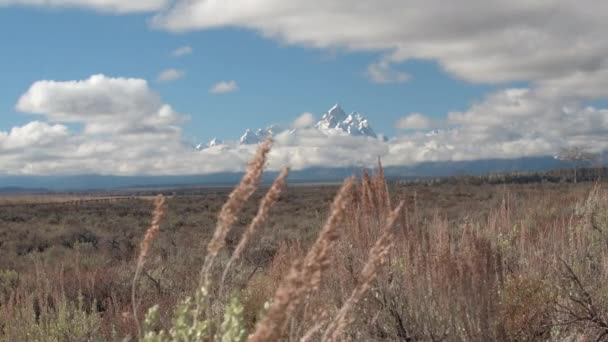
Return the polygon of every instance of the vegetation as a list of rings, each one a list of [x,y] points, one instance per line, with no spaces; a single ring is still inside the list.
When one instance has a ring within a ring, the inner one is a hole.
[[[496,185],[487,184],[387,185],[381,167],[372,175],[362,172],[360,179],[349,178],[339,187],[285,187],[286,169],[268,190],[259,189],[259,181],[271,143],[262,144],[240,185],[229,193],[220,189],[185,196],[157,197],[154,202],[140,198],[109,202],[53,203],[0,207],[0,339],[8,341],[98,341],[121,340],[164,341],[328,341],[349,340],[372,341],[567,341],[608,340],[608,192],[601,183],[528,184]]]
[[[574,146],[569,148],[565,148],[561,150],[557,157],[558,159],[570,162],[572,164],[574,173],[574,182],[577,183],[577,170],[582,166],[588,166],[597,162],[599,155],[592,153],[588,151],[584,148],[580,146]]]

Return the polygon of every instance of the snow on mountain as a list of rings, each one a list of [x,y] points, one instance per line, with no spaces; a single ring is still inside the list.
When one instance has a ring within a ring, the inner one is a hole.
[[[222,144],[224,143],[220,140],[214,137],[214,138],[207,143],[208,144],[199,143],[199,144],[195,146],[195,149],[200,151],[210,147],[217,146]]]
[[[254,144],[259,142],[260,141],[260,137],[256,135],[256,134],[249,129],[246,129],[244,133],[240,138],[240,144]]]
[[[378,137],[369,124],[368,120],[364,118],[362,114],[355,112],[347,115],[337,103],[328,112],[324,114],[320,121],[315,124],[314,127],[329,135],[341,134],[355,136],[364,136],[376,138]]]
[[[365,136],[377,138],[376,134],[370,126],[367,119],[364,118],[361,114],[357,113],[353,113],[348,116],[341,126],[343,130],[347,131],[350,135],[361,136]]]
[[[261,128],[256,130],[255,132],[247,128],[244,133],[241,137],[239,141],[241,145],[252,144],[256,144],[262,141],[269,136],[273,136],[283,131],[282,129],[275,125],[272,125],[265,128]]]
[[[326,113],[322,117],[313,127],[318,130],[327,135],[335,135],[358,136],[370,137],[384,141],[389,140],[384,136],[378,136],[371,127],[368,121],[362,114],[355,112],[347,115],[337,103]],[[239,140],[239,144],[244,145],[250,145],[259,143],[269,136],[274,136],[287,130],[276,125],[272,125],[265,128],[260,128],[256,130],[246,129]],[[215,138],[205,145],[199,144],[196,148],[199,150],[221,144],[223,143]],[[288,134],[295,134],[297,129],[291,129]]]
[[[320,121],[319,121],[313,126],[316,128],[323,131],[335,128],[339,126],[345,119],[346,121],[347,116],[341,107],[337,103],[326,113],[323,116]]]
[[[223,142],[215,137],[207,144],[207,147],[210,147],[217,146],[223,143]]]

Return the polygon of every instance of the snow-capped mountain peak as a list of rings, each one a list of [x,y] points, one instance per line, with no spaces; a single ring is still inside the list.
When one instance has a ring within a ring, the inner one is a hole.
[[[240,144],[254,144],[259,142],[259,138],[257,134],[253,132],[249,129],[246,129],[244,133],[240,138]]]
[[[320,121],[317,122],[314,127],[325,133],[330,135],[335,134],[345,134],[357,136],[367,136],[376,138],[377,136],[369,124],[368,120],[360,113],[356,112],[347,115],[337,103],[328,112],[324,114]]]
[[[244,133],[241,137],[239,141],[241,145],[252,144],[256,144],[262,141],[269,136],[273,136],[283,131],[282,129],[276,125],[272,125],[265,128],[258,128],[255,132],[247,128]]]
[[[346,114],[340,106],[339,104],[335,104],[328,112],[323,115],[321,119],[315,124],[315,128],[322,130],[325,130],[337,128],[337,126],[347,118]]]
[[[195,149],[200,151],[210,147],[218,146],[223,144],[223,142],[215,137],[207,143],[206,144],[202,143],[199,143],[199,144],[195,146]]]
[[[325,113],[319,121],[315,123],[313,127],[323,133],[329,136],[335,135],[354,136],[361,136],[365,137],[378,138],[368,121],[361,113],[353,112],[347,115],[339,104],[335,104],[329,111]],[[249,145],[259,143],[269,136],[275,136],[287,130],[277,125],[272,125],[265,128],[260,128],[256,130],[246,129],[238,141],[242,145]],[[206,145],[200,144],[195,148],[200,149],[219,145],[223,142],[214,138]],[[296,134],[296,129],[287,131],[291,134]],[[381,140],[385,141],[386,137],[381,136]]]
[[[223,143],[222,142],[222,141],[218,139],[215,137],[206,145],[209,147],[217,146]]]

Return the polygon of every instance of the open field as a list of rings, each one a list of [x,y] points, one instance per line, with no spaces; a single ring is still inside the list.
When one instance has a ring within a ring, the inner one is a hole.
[[[37,206],[47,204],[79,205],[83,202],[112,202],[138,199],[147,200],[154,200],[154,195],[142,196],[137,196],[133,195],[125,196],[112,196],[95,194],[83,195],[64,195],[60,194],[44,195],[33,195],[8,195],[0,196],[0,206],[9,207],[23,205],[30,205]]]
[[[388,184],[393,208],[399,200],[405,203],[394,224],[390,250],[376,266],[374,278],[366,282],[364,264],[375,241],[380,238],[390,205],[382,195],[381,176],[375,176],[367,186],[365,181],[354,186],[345,205],[346,214],[337,224],[336,237],[331,243],[321,283],[307,290],[304,301],[297,306],[281,330],[280,339],[296,341],[310,333],[311,340],[320,340],[335,316],[362,283],[370,286],[348,312],[347,324],[341,327],[340,339],[369,341],[392,340],[410,341],[569,340],[605,340],[608,335],[608,198],[607,185],[592,183],[485,185],[446,184],[433,186]],[[139,246],[149,226],[154,205],[149,197],[99,197],[46,196],[0,199],[0,309],[0,339],[5,340],[118,340],[139,334],[132,310],[132,280],[136,271]],[[214,303],[236,298],[243,309],[239,325],[250,334],[268,313],[267,308],[293,261],[303,257],[323,226],[338,186],[287,187],[225,280],[226,289],[208,288]],[[137,288],[139,319],[156,303],[160,307],[159,316],[151,331],[170,328],[175,304],[195,293],[200,284],[199,273],[216,226],[218,213],[229,196],[230,189],[201,189],[166,198],[166,212],[142,268]],[[226,248],[220,251],[210,275],[218,279],[267,189],[259,189],[239,212],[233,229],[227,233]],[[211,312],[226,310],[230,306],[210,304]],[[216,317],[207,311],[211,321]]]

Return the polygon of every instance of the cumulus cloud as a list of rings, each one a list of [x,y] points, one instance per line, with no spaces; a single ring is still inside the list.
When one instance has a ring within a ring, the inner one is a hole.
[[[53,81],[45,80],[36,82],[21,96],[15,108],[24,113],[40,115],[50,122],[36,121],[0,133],[0,174],[112,174],[116,175],[195,174],[242,170],[256,150],[256,145],[241,145],[233,141],[199,151],[184,141],[179,124],[188,118],[177,113],[148,87],[148,83],[141,79],[110,77],[103,75],[94,75],[86,79],[70,81]],[[314,116],[305,112],[293,122],[299,128],[295,131],[279,133],[269,159],[269,167],[274,170],[286,165],[296,169],[317,166],[373,165],[377,157],[389,152],[386,143],[373,138],[342,136],[328,136],[310,126]],[[62,123],[79,123],[83,127],[72,132]]]
[[[302,169],[310,167],[325,167],[370,166],[377,162],[377,158],[386,155],[388,151],[388,144],[377,139],[360,136],[336,135],[327,135],[314,128],[305,128],[293,132],[285,131],[275,136],[275,148],[271,151],[269,161],[270,166],[276,169],[283,165],[287,165],[294,169]]]
[[[0,6],[22,5],[25,6],[50,7],[67,8],[84,8],[91,9],[102,12],[115,13],[121,14],[125,13],[148,12],[157,11],[164,8],[169,4],[168,0],[154,0],[136,1],[114,0],[0,0]]]
[[[21,96],[16,105],[16,109],[22,112],[42,115],[52,122],[67,123],[72,122],[84,124],[84,129],[86,133],[135,132],[151,132],[172,131],[178,129],[175,125],[188,118],[175,112],[170,105],[162,103],[160,97],[148,87],[148,83],[144,79],[126,78],[114,78],[99,74],[85,80],[73,81],[37,81]]]
[[[369,65],[367,71],[367,75],[370,80],[375,83],[383,84],[390,83],[402,83],[408,81],[410,77],[407,73],[395,70],[389,61],[383,60]]]
[[[157,81],[160,82],[168,82],[177,80],[184,77],[185,75],[185,71],[177,69],[166,69],[159,73],[157,77]]]
[[[188,55],[192,53],[193,52],[193,48],[190,46],[182,46],[172,51],[171,55],[174,57],[180,57]]]
[[[577,71],[591,71],[605,68],[608,60],[608,40],[603,38],[608,27],[604,14],[608,11],[608,2],[587,1],[577,2],[566,0],[534,2],[519,0],[506,2],[478,0],[451,2],[436,0],[382,0],[371,2],[364,0],[295,0],[209,1],[178,0],[167,10],[157,15],[153,21],[154,25],[173,31],[185,31],[223,27],[239,27],[256,30],[263,35],[289,43],[318,48],[338,48],[361,51],[378,51],[384,54],[385,63],[398,63],[410,59],[436,60],[444,69],[462,79],[477,82],[500,82],[518,80],[537,80],[554,78]]]
[[[149,88],[146,80],[129,78],[115,78],[102,75],[94,75],[87,79],[74,81],[36,81],[21,97],[15,107],[21,112],[41,115],[55,124],[35,121],[21,127],[16,127],[7,132],[0,132],[0,173],[32,174],[164,174],[206,173],[238,167],[238,160],[213,165],[205,163],[195,155],[191,146],[185,143],[178,125],[188,118],[176,112]],[[61,123],[80,123],[82,127],[80,131],[71,132]]]
[[[293,121],[292,126],[292,127],[298,129],[311,127],[315,121],[315,116],[311,113],[305,112],[299,116]]]
[[[487,142],[492,143],[525,142],[530,149],[529,154],[551,153],[560,145],[583,143],[597,150],[607,148],[608,138],[604,138],[608,133],[608,110],[585,106],[580,102],[574,102],[566,98],[555,98],[544,94],[541,89],[531,88],[515,88],[498,91],[491,94],[465,112],[449,113],[447,120],[448,125],[456,126],[475,143],[482,144]],[[528,152],[524,150],[516,152],[522,154]]]
[[[22,112],[40,115],[49,122],[35,121],[0,133],[0,173],[27,174],[84,174],[88,173],[125,175],[144,174],[197,174],[242,170],[256,149],[256,145],[241,145],[229,139],[220,145],[199,151],[183,141],[180,125],[187,117],[176,112],[153,91],[145,80],[96,75],[77,81],[37,81],[20,98],[16,107]],[[408,165],[431,161],[448,161],[552,155],[562,147],[583,145],[594,151],[608,150],[608,110],[585,105],[583,96],[565,97],[548,86],[536,86],[497,90],[473,104],[465,111],[449,113],[444,120],[431,119],[415,112],[399,121],[398,128],[414,130],[385,141],[368,137],[328,134],[311,127],[315,117],[306,112],[294,120],[292,126],[296,130],[286,130],[275,135],[275,145],[269,157],[269,167],[275,170],[286,164],[294,169],[313,167],[371,166],[379,156],[385,165]],[[82,129],[71,132],[64,123],[81,123]],[[368,118],[374,123],[373,112]]]
[[[579,71],[565,74],[560,77],[538,82],[535,85],[539,93],[547,97],[560,98],[564,100],[576,101],[594,99],[608,98],[608,67],[607,69],[588,71]]]
[[[362,0],[337,0],[333,1],[309,0],[196,1],[178,0],[167,10],[154,17],[153,24],[171,31],[201,30],[222,27],[236,27],[256,31],[266,37],[290,44],[335,51],[371,51],[379,54],[378,60],[367,67],[367,76],[373,81],[383,83],[407,81],[407,74],[398,70],[399,64],[411,59],[432,60],[455,78],[474,83],[496,83],[525,81],[527,87],[499,89],[472,104],[466,111],[447,113],[445,120],[435,120],[416,114],[400,119],[397,128],[415,130],[389,140],[384,158],[387,164],[397,165],[436,160],[461,160],[485,158],[505,158],[553,154],[562,146],[585,145],[596,151],[608,148],[608,110],[587,106],[590,100],[608,98],[608,40],[603,38],[608,28],[604,15],[608,10],[608,2],[586,1],[576,3],[566,0],[534,2],[519,0],[509,2],[474,0],[451,2],[436,0],[379,0],[372,3]],[[432,128],[441,128],[431,132],[422,132]],[[319,141],[310,135],[307,141]]]
[[[161,105],[160,97],[149,90],[146,80],[131,78],[120,78],[107,77],[101,73],[84,80],[70,81],[61,81],[43,80],[35,82],[18,100],[16,107],[21,112],[46,115],[51,121],[77,122],[109,117],[116,119],[121,117],[123,112],[134,113],[138,115],[142,115]]]
[[[0,172],[18,174],[115,174],[119,175],[148,174],[201,174],[214,172],[242,170],[256,149],[256,145],[241,145],[233,141],[216,147],[198,151],[184,141],[179,124],[188,118],[176,112],[153,91],[145,80],[139,79],[94,75],[84,80],[62,81],[41,80],[33,83],[17,102],[16,107],[21,112],[43,116],[50,122],[34,121],[21,127],[16,127],[6,132],[0,132]],[[389,152],[386,143],[373,138],[342,136],[328,136],[313,128],[309,128],[315,118],[309,113],[305,113],[294,121],[294,127],[299,127],[292,135],[287,132],[278,134],[269,162],[269,167],[275,170],[287,164],[295,169],[317,166],[327,166],[372,165],[377,157]],[[82,128],[71,133],[63,123],[80,123]]]
[[[491,158],[517,158],[527,156],[536,156],[553,155],[562,147],[571,146],[585,146],[596,152],[608,149],[608,110],[585,106],[579,101],[572,101],[568,98],[555,98],[539,88],[510,88],[492,93],[482,100],[472,105],[467,111],[450,113],[446,119],[439,123],[444,128],[432,132],[403,135],[392,140],[386,162],[390,165],[398,165],[429,161],[469,160]]]
[[[69,134],[68,127],[61,125],[50,125],[46,123],[38,121],[34,121],[22,126],[13,127],[10,131],[6,132],[0,131],[0,153],[15,152],[23,152],[23,148],[49,146],[62,142]]]
[[[426,130],[430,129],[435,128],[435,122],[431,119],[422,114],[418,113],[412,113],[407,116],[402,118],[398,120],[395,126],[399,129],[404,130]]]
[[[232,80],[228,81],[221,81],[217,83],[210,88],[209,92],[215,94],[221,94],[233,92],[238,91],[239,87],[236,81]]]

